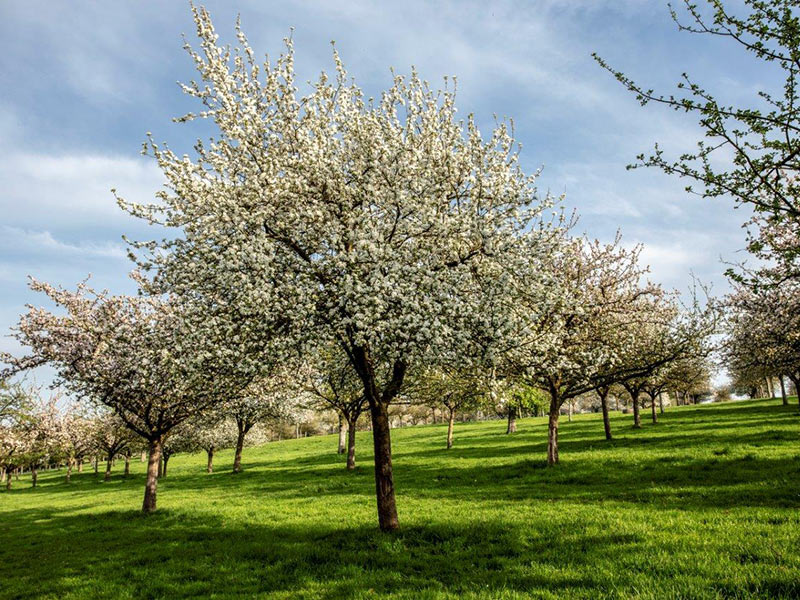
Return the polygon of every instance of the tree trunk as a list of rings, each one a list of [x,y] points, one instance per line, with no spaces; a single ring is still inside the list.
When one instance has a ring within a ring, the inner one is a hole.
[[[79,473],[82,473],[83,469],[83,457],[82,457],[78,460],[77,465],[77,469]]]
[[[797,395],[798,403],[799,408],[800,406],[800,378],[795,377],[790,375],[790,379],[794,385]]]
[[[163,461],[160,457],[159,460],[157,468],[157,477],[160,478],[163,476]]]
[[[145,462],[147,459],[147,455],[146,451],[142,451],[140,457],[141,462]]]
[[[573,412],[573,401],[571,400],[569,401],[568,402],[568,422],[572,422]]]
[[[343,415],[339,412],[338,421],[338,454],[343,454],[346,450],[346,430],[344,424],[344,419]]]
[[[207,473],[212,474],[213,470],[214,446],[210,446],[207,450]]]
[[[656,398],[653,396],[651,396],[651,413],[653,425],[658,423],[658,418],[656,408]]]
[[[607,393],[605,394],[600,394],[601,405],[602,411],[604,428],[605,432],[605,436],[606,440],[612,440],[612,435],[610,423],[608,406],[607,401]]]
[[[663,396],[660,392],[658,395],[659,403],[659,409],[661,414],[664,414],[664,409]]]
[[[779,379],[781,391],[782,404],[787,407],[789,403],[786,392],[786,388],[783,375],[779,375]]]
[[[239,473],[242,471],[241,462],[242,453],[244,440],[246,435],[244,427],[239,426],[238,430],[237,441],[235,451],[235,455],[233,467],[233,473]]]
[[[388,404],[377,398],[370,398],[370,410],[373,436],[376,490],[379,526],[382,531],[391,531],[397,529],[399,526],[394,489],[391,447],[391,439],[388,409]]]
[[[130,474],[130,454],[126,453],[124,456],[125,461],[124,466],[124,477],[128,477]]]
[[[99,471],[99,459],[95,454],[94,459],[94,473],[97,475]]]
[[[110,452],[107,457],[106,470],[105,469],[104,480],[108,482],[111,478],[112,459],[112,455]]]
[[[9,469],[6,474],[6,490],[11,490],[12,486],[12,473]]]
[[[167,476],[167,470],[168,462],[170,455],[166,453],[162,453],[163,461],[163,477],[166,478]]]
[[[70,483],[71,479],[71,475],[74,461],[74,459],[70,458],[67,462],[67,468],[66,475],[65,479],[66,483]]]
[[[509,406],[508,411],[508,415],[507,434],[516,433],[517,429],[516,422],[516,406]]]
[[[446,445],[447,449],[451,449],[453,444],[453,434],[455,413],[454,409],[450,408],[449,411],[448,420],[447,441]]]
[[[149,446],[147,475],[143,505],[142,509],[144,513],[149,513],[155,511],[156,505],[157,484],[161,461],[162,444],[160,439],[150,441]]]
[[[356,435],[357,419],[352,419],[348,421],[347,436],[347,464],[346,466],[347,470],[355,470],[355,451]]]
[[[634,428],[641,428],[641,422],[639,400],[639,396],[638,392],[634,393],[631,393],[634,415]]]
[[[552,397],[550,405],[548,427],[548,437],[547,460],[549,467],[559,463],[558,446],[558,424],[560,408],[560,403],[556,397]]]
[[[33,467],[31,468],[32,486],[35,488],[37,486],[38,476],[37,468]]]

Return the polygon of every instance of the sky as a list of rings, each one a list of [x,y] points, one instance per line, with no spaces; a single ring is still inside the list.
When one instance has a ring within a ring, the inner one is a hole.
[[[730,199],[703,199],[684,192],[685,183],[653,170],[626,170],[626,166],[657,143],[673,155],[690,149],[703,134],[692,117],[657,106],[644,107],[590,57],[593,51],[646,87],[669,92],[685,71],[728,102],[752,104],[757,91],[774,85],[774,75],[724,40],[678,32],[663,0],[536,0],[509,2],[228,1],[206,2],[222,41],[232,41],[237,14],[256,53],[278,55],[284,37],[291,33],[296,51],[296,71],[301,81],[316,79],[321,70],[333,71],[330,41],[334,42],[348,70],[368,95],[377,95],[391,84],[390,68],[406,74],[413,66],[434,85],[447,76],[457,76],[459,113],[474,113],[482,130],[488,133],[496,117],[513,119],[524,168],[531,172],[541,168],[539,191],[564,196],[564,207],[581,215],[575,231],[610,242],[619,230],[626,245],[645,244],[641,260],[650,265],[652,280],[685,291],[693,274],[719,294],[726,292],[725,263],[743,261],[745,211],[735,211]],[[177,86],[196,77],[182,39],[195,40],[189,2],[1,0],[0,5],[0,291],[0,351],[21,351],[8,334],[28,302],[40,306],[44,300],[27,289],[28,276],[71,287],[91,274],[92,286],[118,293],[134,292],[123,234],[137,240],[164,235],[118,209],[110,188],[129,200],[147,201],[163,182],[153,159],[139,154],[147,131],[180,153],[209,132],[201,124],[176,124],[170,120],[198,107]]]

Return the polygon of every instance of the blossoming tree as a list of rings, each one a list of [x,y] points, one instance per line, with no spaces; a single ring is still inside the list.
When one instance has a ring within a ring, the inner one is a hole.
[[[150,512],[156,509],[157,474],[164,436],[187,419],[239,391],[238,386],[248,379],[248,372],[241,373],[240,368],[246,369],[223,341],[234,335],[204,313],[201,319],[184,304],[151,296],[114,296],[104,292],[95,292],[82,283],[74,292],[33,280],[32,289],[43,293],[64,312],[57,314],[46,309],[32,307],[21,317],[15,336],[21,344],[29,348],[29,354],[23,357],[3,356],[13,373],[48,363],[57,370],[57,381],[75,396],[109,407],[125,425],[148,442],[149,456],[143,511]]]
[[[475,311],[471,295],[460,292],[471,283],[474,265],[483,259],[501,261],[516,233],[524,229],[545,203],[538,201],[533,177],[522,173],[509,127],[500,123],[486,140],[471,116],[457,120],[454,90],[435,91],[413,71],[409,77],[395,76],[392,86],[377,99],[368,98],[350,78],[334,50],[335,76],[322,73],[305,96],[298,92],[291,39],[277,61],[260,64],[239,27],[237,48],[221,47],[207,11],[194,9],[200,49],[189,49],[202,81],[183,85],[184,91],[204,104],[202,110],[179,119],[208,118],[217,131],[210,143],[197,143],[193,157],[178,155],[151,140],[149,146],[169,184],[152,206],[119,202],[133,214],[181,231],[167,243],[140,245],[158,283],[176,294],[216,293],[239,318],[267,329],[280,326],[298,342],[311,338],[338,343],[362,383],[372,423],[379,526],[386,531],[398,527],[394,488],[388,407],[401,390],[409,364],[460,343],[462,319]]]

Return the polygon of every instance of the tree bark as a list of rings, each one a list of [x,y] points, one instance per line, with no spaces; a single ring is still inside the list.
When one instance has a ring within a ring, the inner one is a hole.
[[[160,457],[159,460],[157,468],[157,477],[160,478],[163,476],[163,461]]]
[[[94,473],[97,475],[99,471],[99,459],[95,454],[94,459]]]
[[[376,492],[379,522],[379,526],[382,531],[391,531],[397,529],[399,526],[394,489],[391,447],[391,437],[387,403],[378,398],[370,398],[370,409],[374,447]]]
[[[213,470],[214,446],[210,446],[207,450],[207,473],[212,474]]]
[[[170,457],[170,455],[162,452],[163,462],[163,477],[167,478],[167,471],[168,461]]]
[[[781,391],[782,404],[787,407],[789,403],[788,401],[785,384],[783,375],[779,375],[779,379]]]
[[[338,419],[338,454],[343,454],[346,450],[346,430],[344,424],[344,419],[343,415],[339,412]]]
[[[111,478],[112,459],[113,457],[111,453],[109,453],[107,457],[106,468],[104,476],[104,481],[109,481]]]
[[[38,477],[38,473],[37,468],[33,467],[31,468],[32,486],[34,489],[37,485]]]
[[[446,446],[448,450],[452,448],[453,442],[453,431],[454,427],[455,409],[449,408],[448,422],[447,439]]]
[[[659,409],[661,414],[664,414],[664,409],[663,396],[660,392],[658,395],[659,403]]]
[[[162,444],[160,439],[150,440],[148,452],[148,463],[146,484],[142,511],[146,514],[156,510],[156,502],[158,475],[160,470],[161,460]]]
[[[516,420],[516,406],[509,406],[508,411],[508,415],[507,434],[516,433],[517,429]]]
[[[82,473],[83,469],[83,457],[79,457],[81,458],[77,460],[77,469],[78,473]]]
[[[73,467],[74,460],[75,459],[71,458],[67,460],[67,468],[66,475],[65,479],[66,483],[70,483],[71,479],[71,475]]]
[[[800,378],[790,375],[790,379],[794,385],[797,395],[798,403],[799,408],[800,406]]]
[[[6,483],[5,481],[6,486],[6,490],[11,490],[12,488],[12,473],[9,469],[6,474]]]
[[[569,399],[568,404],[568,422],[572,422],[573,412],[573,401]]]
[[[124,477],[128,477],[130,474],[130,454],[126,453],[124,456],[125,461],[124,466]]]
[[[631,393],[634,415],[634,428],[641,428],[641,422],[639,400],[639,392],[634,392],[636,393]]]
[[[549,467],[559,463],[558,446],[558,424],[560,409],[560,403],[556,397],[551,397],[548,425],[548,437],[547,460]]]
[[[233,467],[233,473],[239,474],[242,471],[241,462],[242,453],[245,436],[245,430],[243,426],[239,425],[236,445],[234,462]]]
[[[612,440],[612,435],[610,423],[608,406],[607,399],[608,393],[599,393],[600,397],[605,435],[606,440]]]
[[[355,419],[348,420],[347,437],[347,459],[346,470],[355,470],[355,455],[356,433],[357,420]]]
[[[651,413],[653,425],[658,423],[658,418],[656,408],[656,398],[653,396],[651,396]]]

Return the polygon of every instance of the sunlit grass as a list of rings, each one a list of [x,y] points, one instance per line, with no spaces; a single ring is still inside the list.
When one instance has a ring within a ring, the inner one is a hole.
[[[377,532],[369,432],[359,433],[356,472],[346,472],[333,436],[284,441],[245,450],[243,474],[231,475],[232,452],[221,452],[216,459],[217,473],[206,475],[204,454],[171,458],[169,476],[160,482],[157,514],[139,515],[144,483],[144,463],[134,462],[131,477],[124,481],[119,464],[110,483],[91,472],[73,475],[73,484],[63,483],[63,472],[44,472],[35,490],[23,476],[10,493],[0,493],[0,596],[5,597],[88,598],[262,597],[267,598],[790,598],[800,597],[800,422],[796,405],[783,407],[775,400],[670,409],[657,425],[631,430],[631,416],[616,414],[611,422],[617,439],[606,443],[598,415],[582,415],[561,424],[561,466],[545,467],[546,420],[522,419],[517,434],[508,436],[501,421],[456,425],[455,448],[445,451],[445,425],[408,428],[393,431],[394,462],[401,530],[391,535]]]

